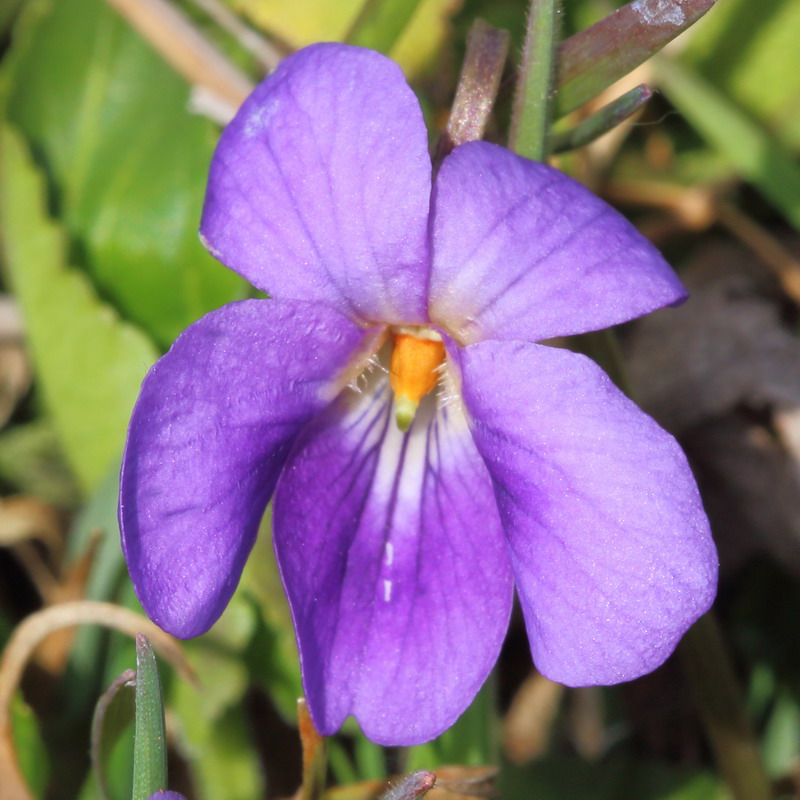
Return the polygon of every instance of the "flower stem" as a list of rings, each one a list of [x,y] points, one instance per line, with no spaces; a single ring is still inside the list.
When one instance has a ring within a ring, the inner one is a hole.
[[[543,161],[548,153],[548,142],[555,72],[556,43],[559,37],[560,0],[531,0],[523,56],[515,95],[509,142],[510,149],[526,158]]]
[[[469,141],[474,141],[482,139],[489,121],[498,91],[507,57],[510,40],[509,33],[494,28],[482,20],[476,18],[467,37],[467,48],[452,108],[445,133],[440,142],[437,155],[439,162],[455,147]]]
[[[742,697],[716,617],[710,611],[686,633],[678,648],[678,653],[696,705],[721,773],[736,800],[768,800],[772,795],[769,779],[764,770],[759,751],[744,708]]]

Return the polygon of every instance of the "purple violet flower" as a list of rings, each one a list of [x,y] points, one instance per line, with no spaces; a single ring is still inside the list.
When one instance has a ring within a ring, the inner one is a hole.
[[[625,397],[589,358],[534,342],[610,326],[684,299],[684,289],[661,255],[617,212],[560,172],[483,141],[464,144],[445,159],[433,183],[425,126],[418,102],[395,64],[373,51],[324,43],[294,53],[254,91],[222,135],[211,169],[200,234],[216,258],[275,298],[231,303],[190,326],[146,377],[131,421],[121,480],[120,522],[125,556],[142,605],[157,624],[181,638],[202,634],[218,619],[237,585],[267,502],[272,498],[275,549],[295,623],[307,699],[318,731],[330,735],[353,713],[370,739],[398,746],[425,741],[445,731],[468,706],[498,658],[517,586],[535,663],[546,676],[569,685],[609,684],[633,678],[656,668],[713,600],[717,558],[694,480],[677,443]]]

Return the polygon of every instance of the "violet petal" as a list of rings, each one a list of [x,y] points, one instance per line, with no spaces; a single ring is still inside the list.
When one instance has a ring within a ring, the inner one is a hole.
[[[467,344],[486,339],[519,339],[533,341],[605,328],[686,298],[685,290],[663,257],[625,218],[573,179],[543,164],[526,160],[500,147],[484,142],[471,142],[457,148],[444,161],[436,181],[433,205],[433,264],[431,272],[429,312],[432,320],[445,328],[460,343]]]
[[[425,125],[418,102],[396,63],[374,51],[331,43],[310,46],[290,56],[253,92],[223,133],[212,162],[201,229],[206,246],[221,261],[276,298],[317,300],[333,306],[354,319],[392,323],[425,322],[424,296],[428,273],[427,224],[430,196],[431,169]]]
[[[316,727],[324,736],[335,732],[349,713],[355,715],[367,737],[381,744],[406,745],[424,742],[442,733],[466,709],[494,665],[507,627],[512,597],[511,569],[488,474],[475,449],[461,411],[443,408],[431,419],[436,398],[426,397],[408,434],[404,435],[396,427],[386,378],[371,392],[343,397],[306,428],[293,449],[276,490],[273,519],[276,550],[297,631],[306,696]]]
[[[682,451],[672,437],[627,399],[591,359],[566,351],[528,343],[488,341],[461,350],[463,397],[472,425],[475,442],[491,474],[503,525],[511,548],[514,569],[535,663],[543,675],[568,685],[608,684],[631,679],[654,669],[671,653],[682,634],[711,605],[716,587],[717,557],[695,483]]]
[[[219,617],[237,584],[261,518],[291,444],[300,428],[334,398],[334,380],[357,350],[365,332],[333,310],[311,303],[252,300],[228,305],[192,324],[147,374],[131,420],[123,462],[119,512],[123,548],[136,591],[148,615],[165,630],[183,638],[202,634]]]

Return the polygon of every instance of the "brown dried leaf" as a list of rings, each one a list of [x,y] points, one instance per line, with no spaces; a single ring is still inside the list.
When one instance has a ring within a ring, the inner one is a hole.
[[[533,760],[542,754],[547,748],[553,723],[561,703],[566,688],[562,685],[553,682],[535,672],[525,680],[517,692],[503,722],[503,738],[506,755],[512,763],[522,764]]]
[[[636,400],[669,430],[677,433],[743,405],[756,410],[768,408],[788,410],[800,407],[800,342],[781,321],[781,310],[775,298],[763,290],[746,266],[740,267],[743,251],[737,248],[725,248],[705,253],[700,261],[681,274],[692,296],[682,306],[657,312],[638,322],[624,344],[631,382],[636,388]],[[752,258],[744,251],[744,259]]]
[[[797,463],[770,431],[739,413],[732,413],[717,420],[708,421],[693,430],[681,440],[695,470],[718,543],[723,574],[732,572],[758,553],[768,553],[785,568],[800,578],[800,482],[798,476]]]
[[[24,541],[35,539],[41,540],[56,557],[60,553],[63,541],[61,521],[57,512],[50,506],[33,497],[21,496],[13,496],[0,499],[0,547],[10,547]]]
[[[492,798],[496,796],[496,780],[498,773],[498,768],[490,766],[475,766],[453,765],[436,768],[436,782],[433,788],[426,796],[428,800],[474,800],[474,798]]]
[[[636,323],[625,343],[632,382],[640,405],[680,439],[693,465],[718,544],[723,572],[732,571],[756,553],[767,552],[800,578],[800,341],[784,321],[781,294],[762,282],[764,274],[754,266],[752,256],[740,247],[715,247],[704,251],[683,276],[692,296],[682,307],[661,311]]]

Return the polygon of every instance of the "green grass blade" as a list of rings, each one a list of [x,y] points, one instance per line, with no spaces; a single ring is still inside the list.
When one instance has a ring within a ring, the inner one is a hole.
[[[794,160],[767,131],[755,122],[732,101],[710,85],[695,72],[676,61],[664,58],[656,61],[657,82],[672,103],[710,144],[724,154],[742,177],[755,185],[796,228],[800,229],[800,169]]]
[[[155,793],[167,789],[167,765],[165,729],[162,694],[155,654],[146,636],[139,634],[136,642],[137,662],[133,781],[132,800],[146,800]]]

